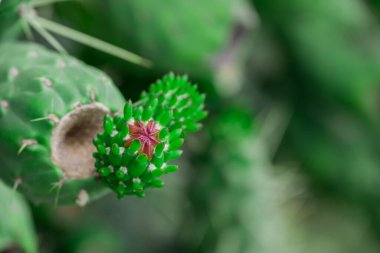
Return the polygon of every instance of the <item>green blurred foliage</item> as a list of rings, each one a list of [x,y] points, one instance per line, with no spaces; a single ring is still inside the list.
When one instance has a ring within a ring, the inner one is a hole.
[[[380,179],[378,150],[379,144],[378,90],[380,85],[380,70],[379,25],[369,6],[363,1],[301,1],[283,2],[254,0],[253,3],[261,19],[260,34],[265,34],[263,41],[271,42],[256,50],[270,50],[274,48],[276,53],[262,53],[262,58],[255,58],[256,52],[252,57],[252,67],[257,66],[260,59],[266,59],[267,66],[275,71],[277,75],[268,77],[269,70],[262,71],[258,67],[253,78],[262,84],[267,84],[263,91],[268,100],[277,99],[284,100],[293,107],[293,116],[280,150],[277,155],[278,161],[296,160],[300,164],[312,182],[314,187],[328,195],[338,196],[359,205],[367,211],[367,215],[373,216],[375,225],[379,219],[378,207],[379,195],[376,189]],[[276,63],[276,58],[281,60]]]
[[[380,34],[378,27],[363,2],[358,0],[354,1],[334,0],[306,1],[302,0],[289,2],[266,1],[256,0],[254,3],[262,19],[263,27],[271,31],[286,49],[286,53],[294,69],[304,80],[304,84],[300,84],[316,98],[323,99],[325,103],[337,104],[355,112],[360,116],[367,117],[378,122],[376,116],[378,112],[378,90],[380,75],[380,50],[378,46],[380,39]]]
[[[28,205],[22,196],[13,189],[10,188],[0,181],[0,200],[2,204],[0,215],[0,252],[11,252],[19,250],[26,253],[34,253],[38,252],[37,247],[37,240],[32,219]]]
[[[88,215],[85,211],[75,207],[63,207],[59,208],[55,207],[51,207],[33,206],[33,213],[36,223],[36,228],[39,236],[40,242],[39,252],[44,253],[48,253],[52,252],[59,253],[107,253],[118,253],[125,252],[125,247],[123,243],[122,236],[113,228],[103,222]]]

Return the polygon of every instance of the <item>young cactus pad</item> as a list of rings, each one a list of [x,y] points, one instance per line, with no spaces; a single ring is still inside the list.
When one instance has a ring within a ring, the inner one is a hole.
[[[96,170],[107,185],[121,198],[126,195],[136,195],[140,197],[144,197],[144,190],[148,188],[159,188],[163,186],[160,176],[177,170],[178,166],[168,163],[181,156],[182,152],[180,149],[188,132],[197,131],[200,127],[198,121],[206,117],[207,113],[203,110],[205,96],[197,93],[197,87],[189,83],[186,76],[177,76],[169,74],[151,86],[148,92],[142,94],[140,100],[134,104],[130,102],[125,104],[123,114],[117,114],[112,117],[108,115],[104,117],[104,132],[97,135],[93,142],[97,150],[94,154],[96,161]]]
[[[107,192],[107,188],[97,179],[92,154],[96,150],[91,141],[102,128],[103,117],[107,114],[114,112],[125,104],[125,100],[109,78],[101,72],[80,62],[74,58],[51,52],[36,44],[14,42],[0,45],[0,176],[9,186],[14,186],[30,200],[35,203],[60,204],[74,204],[83,205]]]

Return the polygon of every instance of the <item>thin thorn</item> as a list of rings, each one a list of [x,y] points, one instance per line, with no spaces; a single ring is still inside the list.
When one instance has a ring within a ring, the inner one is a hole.
[[[22,179],[18,177],[19,178],[16,178],[14,182],[13,189],[14,191],[18,191],[17,190],[19,186],[20,184],[21,186],[22,180]]]
[[[12,190],[13,194],[10,197],[9,201],[9,205],[11,205],[13,201],[15,196],[16,196],[15,194],[19,186],[20,184],[21,186],[22,180],[21,178],[16,178],[14,182],[14,184],[12,188]]]
[[[53,47],[59,52],[63,54],[67,54],[66,50],[63,47],[39,22],[38,16],[34,10],[34,9],[29,6],[25,4],[20,6],[20,14],[23,19],[34,29]]]
[[[59,123],[59,119],[56,115],[52,114],[47,115],[49,116],[33,119],[29,121],[34,122],[35,122],[47,120],[50,120],[57,124]]]
[[[36,145],[37,143],[37,141],[32,139],[24,139],[23,141],[22,139],[22,144],[17,154],[20,155],[26,147],[33,145]]]
[[[95,102],[96,100],[96,95],[94,90],[93,89],[89,89],[88,92],[89,98],[91,102]]]
[[[36,122],[45,120],[49,120],[49,117],[47,116],[45,117],[43,117],[30,120],[32,122]]]
[[[31,30],[31,28],[29,24],[26,20],[22,19],[21,22],[21,24],[27,39],[30,40],[34,40],[33,34]]]
[[[114,56],[133,63],[147,67],[151,67],[153,65],[152,62],[138,55],[116,46],[101,40],[70,28],[56,23],[46,19],[36,16],[35,15],[35,19],[38,23],[42,27],[47,30],[85,45],[99,50]]]
[[[64,177],[63,177],[57,182],[53,183],[51,188],[50,191],[50,192],[56,189],[57,189],[56,195],[54,201],[54,207],[57,208],[58,204],[59,197],[60,193],[60,191],[62,187],[65,182],[66,178]]]

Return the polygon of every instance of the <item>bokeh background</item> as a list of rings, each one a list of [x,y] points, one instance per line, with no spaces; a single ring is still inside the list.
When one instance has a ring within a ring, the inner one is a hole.
[[[107,253],[127,252],[262,253],[374,253],[380,251],[380,0],[140,0],[85,0],[59,2],[37,10],[44,17],[134,52],[152,61],[154,65],[149,68],[141,67],[60,37],[56,37],[73,56],[104,71],[111,76],[126,98],[137,99],[144,89],[162,75],[170,71],[187,74],[207,96],[208,117],[201,132],[192,135],[185,146],[185,154],[180,161],[180,171],[165,177],[166,186],[160,190],[150,190],[144,199],[130,197],[120,201],[110,195],[83,208],[67,208],[32,206],[32,214],[38,237],[40,252]],[[33,39],[50,47],[36,33]]]

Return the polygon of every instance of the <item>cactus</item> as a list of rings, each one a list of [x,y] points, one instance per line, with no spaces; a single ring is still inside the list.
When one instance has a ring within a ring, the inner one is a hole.
[[[198,130],[201,126],[197,122],[208,115],[203,109],[204,97],[197,92],[197,87],[190,84],[185,76],[179,77],[169,74],[151,86],[148,93],[143,93],[135,106],[130,102],[125,105],[123,113],[112,117],[106,116],[104,122],[104,132],[98,135],[93,141],[98,151],[93,155],[97,160],[96,165],[97,171],[108,186],[116,192],[119,198],[132,194],[142,197],[145,189],[153,187],[159,188],[163,186],[163,182],[158,178],[162,175],[177,170],[177,166],[167,164],[172,160],[181,156],[182,152],[180,148],[187,133]]]
[[[0,1],[0,41],[12,40],[14,39],[21,34],[22,30],[22,22],[20,18],[18,13],[19,11],[19,7],[21,3],[28,2],[27,0],[2,0],[4,1]]]
[[[110,114],[123,106],[124,99],[106,76],[70,57],[57,55],[32,44],[17,43],[13,45],[7,44],[1,46],[0,67],[4,77],[1,81],[0,148],[6,169],[1,172],[6,181],[12,185],[18,181],[20,190],[36,203],[48,203],[54,201],[64,204],[72,204],[85,205],[88,201],[101,195],[105,190],[96,179],[94,167],[107,186],[116,191],[119,197],[132,194],[143,196],[146,188],[163,186],[163,182],[157,177],[177,169],[177,165],[168,165],[169,161],[179,157],[182,153],[179,149],[187,133],[198,130],[200,126],[197,122],[207,115],[203,110],[204,95],[200,95],[185,77],[176,77],[172,74],[168,75],[151,87],[148,93],[143,93],[140,100],[134,105],[130,102],[124,105],[124,114]],[[104,132],[98,134],[104,124]],[[93,142],[95,146],[90,143],[97,134]]]
[[[108,77],[99,71],[85,65],[74,58],[54,53],[32,43],[13,43],[0,45],[0,152],[0,157],[3,167],[0,172],[1,176],[7,184],[12,185],[17,184],[19,190],[35,203],[46,203],[73,204],[84,205],[89,201],[98,197],[106,192],[106,188],[99,182],[95,178],[94,160],[91,155],[95,149],[91,141],[101,128],[104,115],[116,110],[124,105],[124,99]]]
[[[0,180],[0,200],[2,204],[2,209],[0,213],[0,251],[3,252],[14,252],[10,250],[16,249],[23,250],[22,252],[29,253],[37,253],[37,242],[28,206],[25,200],[16,192],[7,186]]]

